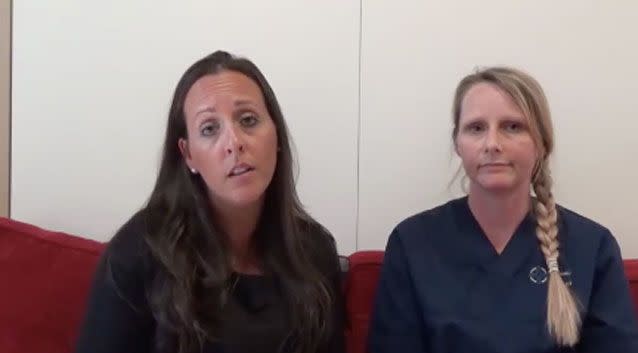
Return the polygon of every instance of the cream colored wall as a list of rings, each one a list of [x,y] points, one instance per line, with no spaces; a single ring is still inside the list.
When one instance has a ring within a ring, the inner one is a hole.
[[[471,73],[477,66],[510,65],[526,70],[539,80],[547,94],[553,115],[557,147],[553,159],[556,198],[559,203],[608,227],[620,242],[624,257],[638,257],[638,210],[636,182],[638,178],[638,129],[636,87],[638,80],[637,1],[550,0],[525,1],[495,0],[476,1],[470,0],[392,0],[366,0],[363,7],[361,69],[361,132],[359,198],[359,248],[383,248],[392,228],[405,217],[444,202],[457,192],[456,184],[450,193],[447,186],[460,162],[452,157],[451,126],[451,104],[455,86],[462,76]]]
[[[223,49],[252,58],[267,77],[277,95],[298,152],[300,168],[298,191],[307,209],[334,234],[341,252],[346,254],[355,250],[356,218],[356,150],[358,91],[359,0],[327,0],[310,2],[295,0],[249,0],[174,2],[113,1],[64,3],[50,0],[15,1],[13,8],[12,167],[11,214],[14,219],[99,240],[106,240],[147,200],[155,179],[170,99],[177,80],[191,63],[216,49]]]
[[[0,216],[8,216],[9,212],[9,205],[10,143],[10,54],[11,32],[11,0],[0,0]]]
[[[392,0],[329,0],[307,3],[294,0],[170,3],[158,2],[151,10],[146,3],[125,1],[61,3],[47,0],[15,1],[13,15],[11,214],[13,218],[104,241],[145,201],[153,182],[171,90],[180,74],[194,59],[219,47],[250,56],[264,71],[278,95],[300,154],[299,191],[310,211],[334,233],[342,253],[385,246],[389,232],[403,218],[456,196],[457,188],[446,189],[459,161],[452,156],[450,136],[450,107],[455,83],[477,66],[506,64],[532,72],[545,88],[553,112],[556,134],[556,153],[553,160],[557,202],[609,227],[620,242],[624,257],[638,257],[638,195],[635,184],[638,179],[638,101],[635,97],[638,68],[636,1],[554,0],[521,1],[501,0]]]

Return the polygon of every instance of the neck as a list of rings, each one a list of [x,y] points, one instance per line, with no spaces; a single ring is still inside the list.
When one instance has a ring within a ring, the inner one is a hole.
[[[257,256],[253,247],[253,237],[259,221],[263,204],[263,200],[250,205],[238,207],[224,205],[223,207],[214,205],[215,220],[227,238],[233,270],[244,273],[251,273],[258,272]]]
[[[531,197],[528,189],[523,188],[514,192],[504,193],[495,193],[487,191],[475,185],[471,185],[468,200],[469,206],[472,213],[497,252],[501,253],[513,235],[516,229],[530,210],[531,204]]]

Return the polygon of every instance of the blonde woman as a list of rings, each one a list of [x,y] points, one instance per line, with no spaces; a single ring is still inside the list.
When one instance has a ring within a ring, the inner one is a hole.
[[[518,70],[507,68],[490,68],[465,77],[457,86],[453,110],[453,142],[469,181],[468,195],[406,219],[395,228],[388,241],[370,330],[369,347],[371,353],[409,352],[490,352],[638,352],[638,330],[618,244],[608,229],[555,203],[548,161],[554,145],[550,113],[544,93],[535,79]]]

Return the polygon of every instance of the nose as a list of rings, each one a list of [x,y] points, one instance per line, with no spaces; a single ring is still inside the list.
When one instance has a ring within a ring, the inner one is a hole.
[[[244,152],[244,142],[243,137],[241,131],[237,131],[238,129],[232,126],[227,129],[227,135],[225,151],[227,155],[238,154]]]
[[[502,150],[502,144],[501,137],[497,129],[490,129],[487,133],[485,139],[485,153],[500,153]]]

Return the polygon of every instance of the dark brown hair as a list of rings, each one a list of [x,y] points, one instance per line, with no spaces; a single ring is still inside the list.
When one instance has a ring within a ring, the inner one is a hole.
[[[159,175],[145,210],[147,232],[145,239],[160,269],[155,275],[147,295],[158,325],[175,337],[172,350],[182,353],[198,352],[206,340],[216,341],[222,323],[221,310],[230,292],[229,280],[232,276],[229,249],[225,238],[214,222],[205,184],[199,175],[190,173],[178,147],[178,139],[187,137],[184,109],[184,101],[191,86],[202,77],[226,71],[238,72],[253,80],[261,89],[268,111],[275,125],[280,149],[273,178],[266,191],[263,211],[254,238],[254,245],[266,274],[275,276],[283,288],[289,308],[288,315],[292,330],[288,339],[296,352],[314,352],[331,330],[329,318],[332,312],[331,302],[337,293],[332,293],[330,281],[319,269],[316,252],[313,248],[317,236],[327,232],[304,211],[296,193],[293,171],[293,158],[286,124],[273,90],[259,69],[250,61],[222,51],[217,51],[201,59],[188,68],[176,86],[169,114]]]

